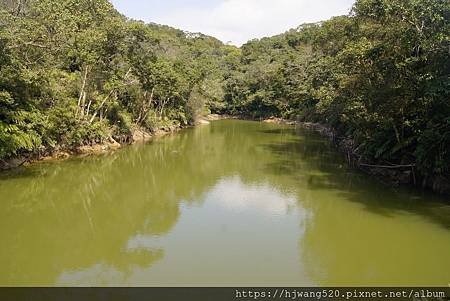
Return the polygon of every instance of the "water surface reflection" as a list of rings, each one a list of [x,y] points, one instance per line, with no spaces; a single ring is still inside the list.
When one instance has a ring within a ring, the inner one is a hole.
[[[215,122],[208,126],[193,129],[141,146],[129,147],[107,156],[39,164],[0,176],[0,232],[2,243],[0,250],[0,285],[69,285],[108,286],[115,285],[148,286],[176,285],[249,286],[368,285],[446,285],[450,276],[450,216],[449,207],[438,198],[429,195],[387,188],[376,181],[349,169],[340,155],[336,153],[327,141],[313,134],[285,126],[233,120]]]

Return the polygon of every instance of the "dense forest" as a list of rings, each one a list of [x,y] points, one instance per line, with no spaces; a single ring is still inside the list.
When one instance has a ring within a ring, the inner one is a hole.
[[[237,48],[225,46],[217,39],[200,34],[188,33],[168,27],[129,20],[119,14],[107,0],[94,1],[88,0],[15,0],[7,1],[1,0],[0,25],[0,105],[0,158],[7,158],[25,152],[34,152],[57,148],[68,148],[85,144],[98,143],[111,137],[121,141],[129,139],[134,129],[139,128],[151,130],[189,124],[210,108],[214,110],[223,107],[223,87],[225,65],[228,57],[236,56]]]
[[[278,36],[250,41],[240,48],[226,45],[213,37],[183,31],[164,26],[130,20],[119,14],[107,0],[0,0],[0,158],[6,159],[20,155],[101,142],[105,140],[129,141],[137,128],[149,131],[192,124],[201,116],[210,112],[258,118],[276,117],[321,123],[334,129],[340,136],[349,138],[360,160],[373,164],[392,166],[413,166],[421,179],[439,178],[448,184],[450,177],[450,6],[449,0],[358,0],[348,15],[313,24],[305,24]]]

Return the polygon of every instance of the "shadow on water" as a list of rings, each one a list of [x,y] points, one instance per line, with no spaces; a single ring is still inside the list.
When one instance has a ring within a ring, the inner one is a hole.
[[[261,133],[268,134],[280,135],[281,134],[292,134],[290,135],[296,134],[296,132],[295,128],[278,128],[276,129],[267,129],[258,131]]]
[[[173,263],[173,245],[160,243],[165,238],[177,244],[184,239],[190,246],[196,242],[189,239],[197,234],[194,226],[202,223],[194,213],[198,212],[212,220],[223,211],[206,211],[211,192],[220,184],[219,195],[230,205],[234,199],[243,199],[242,205],[254,204],[264,208],[264,214],[278,210],[282,201],[293,207],[297,205],[308,214],[300,218],[305,232],[298,238],[301,264],[317,283],[326,278],[333,280],[366,279],[389,277],[397,267],[393,265],[410,253],[408,260],[403,260],[405,272],[419,258],[422,266],[415,268],[421,273],[429,265],[428,275],[436,274],[443,262],[422,259],[439,251],[440,259],[450,248],[450,241],[445,239],[449,225],[449,208],[433,196],[389,188],[348,167],[345,160],[327,140],[313,133],[282,126],[235,120],[217,122],[143,145],[124,148],[108,156],[69,160],[62,162],[37,164],[6,174],[0,174],[0,225],[3,248],[0,248],[0,285],[152,285],[158,282],[160,275],[143,273],[159,267],[165,262],[176,272],[186,272],[185,266]],[[223,236],[224,247],[210,255],[232,267],[235,261],[226,262],[230,255],[229,246],[235,243],[236,235]],[[240,238],[247,240],[264,241],[274,233],[264,229],[269,225],[265,218],[260,230]],[[423,217],[433,222],[433,227],[424,227],[424,223],[407,220],[404,227],[393,217],[406,214]],[[298,239],[293,232],[283,230],[275,235]],[[199,239],[199,249],[211,250],[208,240]],[[174,235],[180,222],[186,227],[181,238]],[[204,259],[187,254],[186,259],[204,265]],[[411,240],[426,240],[419,252]],[[448,244],[430,251],[429,246],[442,241]],[[415,231],[426,230],[416,235],[407,235],[413,225]],[[276,254],[285,254],[285,246],[280,244]],[[246,230],[251,221],[246,221],[237,231]],[[398,279],[404,280],[410,275],[403,271]],[[191,272],[194,280],[204,277]],[[241,191],[249,191],[244,199]],[[411,245],[415,252],[407,252]],[[209,222],[205,228],[214,228]],[[379,271],[374,277],[371,271]],[[235,250],[242,253],[246,248]],[[442,226],[435,230],[434,224]],[[385,262],[390,255],[393,260]],[[448,277],[440,275],[439,280]]]
[[[298,248],[301,260],[310,278],[319,285],[328,286],[371,285],[376,286],[413,285],[446,285],[449,274],[448,250],[450,246],[448,238],[450,227],[450,207],[443,198],[413,189],[392,188],[371,177],[349,167],[344,156],[335,150],[331,142],[313,132],[292,129],[289,131],[277,129],[261,132],[265,135],[273,135],[274,139],[260,144],[264,149],[273,155],[273,160],[265,162],[264,172],[289,180],[291,185],[297,189],[299,203],[311,213],[310,218],[304,224],[305,229],[298,242]]]
[[[45,173],[38,169],[32,169],[24,167],[17,167],[17,168],[10,170],[0,171],[0,183],[1,185],[1,181],[8,181],[12,179],[29,178],[33,178],[37,176],[45,176]]]
[[[117,153],[123,150],[119,150],[102,154],[82,155],[74,155],[67,159],[54,159],[34,162],[30,165],[27,164],[10,169],[4,170],[0,170],[0,185],[2,181],[9,181],[13,179],[32,179],[38,177],[46,177],[52,175],[49,171],[49,167],[54,172],[62,169],[57,165],[64,164],[68,165],[73,164],[77,165],[78,164],[88,163],[94,161],[100,161],[106,158],[112,159],[117,158]]]
[[[0,181],[0,206],[1,234],[4,247],[0,249],[0,285],[94,285],[126,284],[127,279],[134,269],[149,267],[164,257],[165,250],[151,240],[165,235],[171,231],[180,217],[180,203],[191,204],[201,200],[201,196],[216,180],[211,174],[214,167],[203,164],[203,169],[192,176],[197,167],[202,165],[202,157],[196,155],[204,145],[195,141],[185,134],[174,138],[169,137],[150,146],[139,146],[122,149],[109,156],[78,158],[61,162],[37,164],[2,174]],[[151,284],[154,279],[147,279],[146,285]],[[180,153],[192,159],[187,161]]]
[[[364,210],[387,217],[394,217],[398,214],[411,214],[421,216],[439,225],[450,231],[450,205],[442,198],[433,194],[413,189],[390,187],[371,177],[359,171],[350,168],[342,155],[336,151],[330,142],[314,133],[307,131],[292,129],[277,129],[262,131],[266,134],[286,134],[295,136],[284,141],[266,144],[262,146],[276,155],[276,161],[266,164],[265,170],[270,173],[280,175],[284,174],[292,177],[306,186],[308,190],[323,191],[332,191],[345,200],[363,205]]]

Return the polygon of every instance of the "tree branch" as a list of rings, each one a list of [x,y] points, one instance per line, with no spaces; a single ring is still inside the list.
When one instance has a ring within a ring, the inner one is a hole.
[[[23,46],[31,46],[45,49],[50,48],[44,45],[40,44],[39,44],[35,42],[24,42],[26,43],[13,45],[6,47],[8,49],[12,49],[19,48]]]
[[[361,163],[358,165],[365,167],[383,168],[388,169],[394,169],[407,168],[411,168],[416,167],[416,164],[402,165],[394,165],[390,166],[384,165],[377,165],[365,164]]]
[[[89,68],[89,66],[86,66],[83,78],[82,86],[81,88],[79,97],[78,101],[77,105],[78,104],[76,115],[77,116],[79,112],[81,103],[83,98],[85,94],[84,90],[85,90],[87,79],[88,72]]]
[[[92,123],[99,112],[105,104],[107,100],[111,97],[114,92],[115,94],[115,92],[117,88],[113,88],[108,95],[104,98],[102,102],[93,115],[90,120],[89,123]],[[126,80],[130,73],[132,69],[133,68],[129,68],[129,69],[126,73],[124,77],[124,80]]]

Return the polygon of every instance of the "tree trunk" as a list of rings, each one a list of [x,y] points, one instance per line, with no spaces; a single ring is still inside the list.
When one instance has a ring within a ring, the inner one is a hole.
[[[97,115],[102,108],[106,102],[112,95],[115,91],[114,89],[112,90],[111,90],[109,94],[105,97],[99,107],[95,112],[91,118],[89,122],[91,124],[94,120]]]
[[[92,123],[99,112],[103,107],[109,98],[116,92],[116,88],[113,88],[108,95],[104,98],[99,107],[94,113],[92,117],[90,118],[89,123],[92,124]],[[126,80],[129,75],[131,71],[131,67],[127,72],[124,77],[124,80]]]
[[[76,113],[76,118],[80,112],[80,108],[83,112],[84,108],[84,106],[82,109],[81,104],[82,102],[85,97],[85,90],[87,79],[89,66],[86,66],[82,82],[82,86],[80,92],[78,101],[77,105],[78,105]]]
[[[145,109],[143,113],[144,113],[142,117],[141,118],[140,122],[142,122],[147,118],[148,114],[149,111],[152,103],[153,103],[154,89],[153,87],[151,93],[149,100]]]

